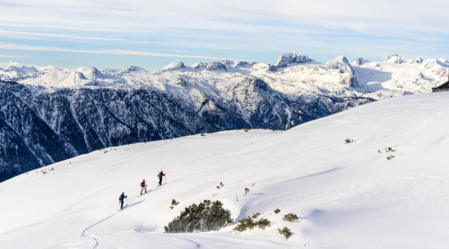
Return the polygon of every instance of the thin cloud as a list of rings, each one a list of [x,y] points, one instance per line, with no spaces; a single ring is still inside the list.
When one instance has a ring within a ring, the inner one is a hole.
[[[150,56],[169,57],[192,58],[212,59],[216,59],[220,60],[225,58],[193,55],[183,55],[167,54],[150,52],[142,51],[118,50],[83,50],[69,49],[54,47],[32,46],[21,45],[13,44],[8,44],[0,43],[0,49],[20,50],[37,51],[55,51],[62,52],[81,53],[104,54],[130,55]],[[226,58],[232,60],[238,60],[240,59]]]
[[[0,55],[0,58],[22,58],[17,56],[4,55]]]
[[[72,39],[93,40],[105,40],[114,41],[125,40],[123,39],[112,38],[102,37],[95,37],[83,36],[64,34],[39,33],[35,32],[28,32],[8,31],[0,30],[0,35],[1,37],[22,38],[55,38]]]

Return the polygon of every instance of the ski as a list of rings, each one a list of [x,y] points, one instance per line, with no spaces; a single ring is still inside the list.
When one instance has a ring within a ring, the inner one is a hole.
[[[157,185],[156,188],[167,184],[165,183],[161,184],[163,185]]]
[[[152,191],[150,190],[138,196],[139,197],[144,195]]]
[[[127,202],[123,207],[123,208],[119,210],[119,212],[122,211],[127,207],[128,207],[129,204]]]

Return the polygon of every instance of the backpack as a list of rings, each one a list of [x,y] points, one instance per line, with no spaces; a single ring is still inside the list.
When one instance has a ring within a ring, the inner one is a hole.
[[[144,182],[141,182],[141,187],[144,187]]]
[[[123,200],[123,195],[120,195],[119,200],[121,203]]]

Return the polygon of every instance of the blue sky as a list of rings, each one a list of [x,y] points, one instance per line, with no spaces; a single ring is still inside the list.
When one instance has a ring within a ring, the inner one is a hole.
[[[98,0],[57,1],[41,0],[0,0],[0,62],[10,61],[41,66],[50,65],[61,67],[90,66],[101,68],[120,68],[132,65],[139,66],[149,70],[158,70],[171,61],[180,60],[189,65],[199,61],[208,62],[222,59],[241,60],[274,63],[281,54],[287,52],[306,55],[323,63],[343,54],[351,61],[359,57],[379,61],[394,52],[410,58],[449,58],[449,28],[446,11],[449,7],[449,1],[431,0],[425,1],[379,0],[375,1],[321,0],[308,1],[296,0],[267,1],[263,0],[187,1]]]

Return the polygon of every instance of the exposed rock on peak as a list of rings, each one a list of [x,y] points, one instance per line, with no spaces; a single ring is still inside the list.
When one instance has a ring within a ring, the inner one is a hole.
[[[176,84],[182,86],[186,86],[187,84],[187,82],[181,77],[180,77],[176,80]]]
[[[185,67],[185,66],[182,61],[176,61],[169,63],[161,69],[163,70],[161,71],[170,70],[177,70]]]
[[[244,76],[246,77],[242,77],[240,81],[239,81],[230,88],[230,90],[235,90],[235,89],[243,87],[247,89],[250,88],[257,90],[270,91],[272,91],[272,88],[264,81],[258,78],[250,77]]]
[[[385,60],[386,62],[390,62],[396,64],[401,64],[405,63],[409,64],[414,63],[414,60],[410,59],[408,59],[402,56],[397,54],[398,53],[394,53],[391,55],[386,57]]]
[[[233,66],[234,63],[231,61],[227,59],[224,59],[219,62],[225,65]]]
[[[146,70],[140,67],[134,66],[129,66],[125,67],[119,70],[119,73],[123,73],[138,72],[147,72]]]
[[[197,62],[199,63],[195,63],[190,66],[191,68],[198,69],[205,69],[207,65],[208,64],[201,62]]]
[[[440,79],[447,79],[449,76],[449,64],[444,63],[439,60],[435,59],[427,59],[422,62],[422,65],[427,69],[432,69],[432,72],[436,75],[438,75]]]
[[[339,69],[341,73],[349,73],[354,74],[354,72],[349,62],[346,57],[342,56],[338,56],[333,60],[326,62],[326,64],[324,64],[328,66],[328,68],[337,69]]]
[[[83,73],[79,72],[73,71],[70,76],[71,77],[75,78],[73,79],[83,80],[87,79]]]
[[[227,70],[224,64],[219,62],[212,62],[208,63],[205,69],[207,71],[227,71]]]
[[[342,56],[338,56],[336,59],[326,62],[325,66],[329,69],[337,69],[341,73],[340,78],[340,84],[343,85],[354,87],[358,87],[358,82],[356,77],[354,73],[354,71],[346,57]]]
[[[316,62],[315,61],[308,57],[303,55],[298,55],[291,53],[286,53],[282,55],[281,55],[277,61],[276,62],[274,66],[279,67],[285,67],[289,64],[305,63],[314,62]]]
[[[252,66],[252,65],[245,61],[236,61],[234,67],[238,68],[236,67],[247,67]]]
[[[361,57],[357,58],[354,62],[354,64],[358,65],[362,65],[366,63],[368,63],[371,61],[366,60]]]

